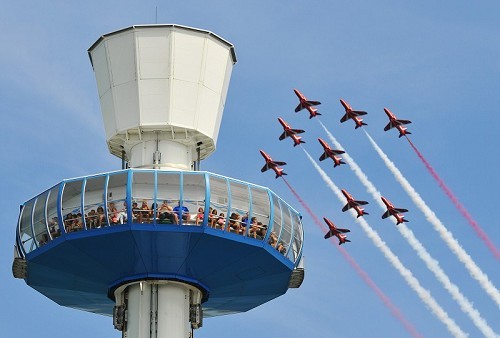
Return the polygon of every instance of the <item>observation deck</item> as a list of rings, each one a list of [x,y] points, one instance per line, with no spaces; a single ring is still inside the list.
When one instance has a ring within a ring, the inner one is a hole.
[[[155,280],[173,280],[196,286],[203,293],[203,314],[207,317],[246,311],[286,293],[288,287],[299,287],[303,279],[301,264],[303,241],[303,231],[300,214],[268,188],[207,172],[193,171],[170,171],[150,169],[128,169],[112,172],[65,180],[24,203],[21,208],[16,235],[17,260],[14,264],[14,274],[25,279],[26,283],[58,304],[101,314],[112,315],[114,303],[114,291],[121,286],[134,281]]]

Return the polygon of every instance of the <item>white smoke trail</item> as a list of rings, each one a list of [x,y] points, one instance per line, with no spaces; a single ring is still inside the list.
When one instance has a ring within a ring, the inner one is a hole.
[[[489,278],[477,265],[461,246],[458,241],[454,238],[452,234],[442,223],[436,215],[427,205],[420,196],[405,178],[395,165],[375,142],[365,130],[365,133],[372,145],[394,176],[416,205],[424,214],[426,218],[433,226],[440,236],[450,249],[464,265],[472,277],[477,280],[483,289],[492,299],[500,308],[500,292],[492,283]]]
[[[457,285],[452,282],[440,266],[438,261],[431,256],[421,243],[414,235],[412,231],[403,223],[396,227],[402,235],[408,242],[413,249],[424,262],[429,270],[434,274],[437,279],[450,294],[454,300],[458,303],[462,311],[467,314],[474,324],[482,333],[486,337],[493,338],[498,336],[481,316],[478,310],[474,308],[472,303],[462,294]],[[367,190],[377,202],[381,209],[385,211],[386,207],[381,200],[381,194],[372,183],[353,159],[346,152],[343,156],[347,163],[355,173]],[[323,124],[319,121],[332,143],[339,149],[344,149],[341,145]],[[396,223],[394,219],[392,220]]]
[[[374,229],[372,229],[364,219],[360,217],[357,221],[370,239],[378,249],[380,249],[386,258],[400,274],[411,288],[416,292],[419,297],[430,309],[436,316],[447,328],[454,337],[466,337],[468,336],[441,307],[432,296],[429,291],[423,288],[418,280],[413,275],[411,271],[405,267],[396,255],[391,250]],[[322,169],[318,165],[306,150],[302,147],[304,152],[329,188],[335,193],[340,201],[343,202],[344,198],[340,190]],[[354,216],[354,210],[350,211]]]

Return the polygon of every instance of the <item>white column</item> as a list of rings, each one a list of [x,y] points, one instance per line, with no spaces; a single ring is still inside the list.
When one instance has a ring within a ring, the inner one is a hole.
[[[130,161],[129,163],[131,168],[151,168],[167,170],[190,170],[194,160],[193,153],[193,147],[173,141],[163,140],[147,140],[133,146],[127,151]],[[159,154],[156,159],[158,163],[154,163],[155,157],[155,153]]]
[[[125,332],[127,333],[126,337],[137,337],[135,338],[144,337],[150,337],[151,307],[152,285],[145,283],[136,283],[126,288],[128,298],[127,305],[127,323]]]
[[[158,335],[159,338],[176,337],[189,337],[190,329],[189,317],[190,291],[185,285],[179,284],[167,284],[165,285],[158,285],[158,321],[157,325]]]
[[[202,294],[200,290],[190,285],[173,281],[142,281],[123,286],[115,291],[115,296],[117,301],[117,305],[125,305],[127,313],[124,333],[124,337],[131,338],[191,338],[190,305],[201,303]]]

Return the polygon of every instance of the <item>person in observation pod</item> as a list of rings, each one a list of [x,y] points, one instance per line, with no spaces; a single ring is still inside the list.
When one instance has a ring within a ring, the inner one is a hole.
[[[48,224],[50,233],[53,238],[60,236],[60,231],[58,223],[58,219],[57,217],[53,217],[49,222]]]
[[[259,225],[258,224],[257,219],[256,217],[252,217],[250,221],[249,236],[256,238],[258,237],[256,236],[260,236],[260,231],[261,229]]]
[[[86,222],[87,228],[92,229],[93,229],[97,228],[98,224],[98,215],[95,210],[96,209],[91,209],[90,213],[89,211],[85,218]]]
[[[123,224],[127,222],[127,204],[125,200],[123,203],[123,208],[118,214],[118,220],[120,224]]]
[[[106,226],[106,219],[104,211],[104,209],[102,206],[98,206],[97,211],[98,218],[97,216],[98,222],[98,226],[96,227],[100,228],[104,226]]]
[[[273,231],[272,231],[269,237],[269,238],[268,242],[271,246],[276,247],[276,243],[277,245],[278,238],[275,232]]]
[[[215,227],[220,229],[223,230],[225,225],[226,220],[225,215],[222,211],[218,216]]]
[[[179,224],[179,219],[177,213],[175,213],[173,209],[168,203],[165,199],[162,204],[158,210],[158,212],[160,223],[167,223],[169,222],[173,224]]]
[[[139,207],[137,202],[133,202],[132,205],[132,210],[133,222],[139,222],[140,224],[139,219],[141,218],[140,211]]]
[[[246,227],[249,223],[249,217],[248,212],[245,212],[245,214],[241,219],[242,226]]]
[[[228,228],[229,231],[233,231],[238,234],[241,233],[241,227],[239,218],[241,217],[238,215],[240,214],[232,212],[234,213],[231,213],[229,221]]]
[[[204,216],[204,209],[201,207],[199,207],[198,210],[198,212],[196,216],[196,222],[195,220],[196,225],[198,225],[203,222]]]
[[[218,219],[218,213],[217,209],[213,208],[213,210],[211,207],[209,215],[209,224],[211,227],[215,227]]]
[[[108,205],[108,211],[109,223],[112,224],[118,224],[118,211],[116,207],[114,202],[109,202]]]
[[[181,202],[179,201],[177,206],[173,208],[173,211],[177,213],[179,219],[182,219],[183,222],[187,224],[190,219],[190,216],[189,209],[183,205],[181,207]]]
[[[139,223],[150,223],[151,211],[147,203],[148,202],[144,200],[142,203],[140,210],[140,216]]]

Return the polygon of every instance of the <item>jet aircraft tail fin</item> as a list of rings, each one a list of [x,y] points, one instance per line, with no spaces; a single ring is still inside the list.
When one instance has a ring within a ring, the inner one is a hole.
[[[296,142],[294,142],[294,147],[302,143],[307,143],[304,141],[299,137],[298,137]]]
[[[350,240],[346,239],[342,240],[344,241],[339,241],[339,245],[341,245],[347,242],[352,242]]]
[[[280,177],[280,176],[287,175],[287,173],[283,172],[279,173],[281,174],[276,174],[276,178],[275,176],[276,179]]]
[[[318,110],[314,110],[314,115],[311,114],[309,117],[309,119],[312,119],[314,116],[319,115],[323,115],[320,113],[316,111]]]

